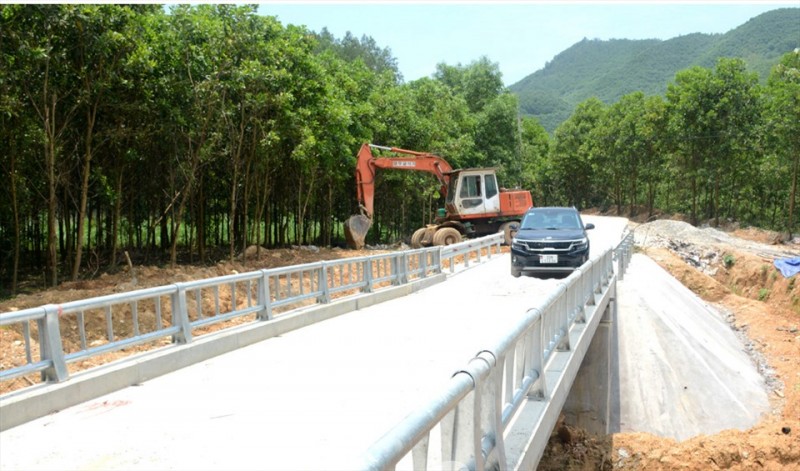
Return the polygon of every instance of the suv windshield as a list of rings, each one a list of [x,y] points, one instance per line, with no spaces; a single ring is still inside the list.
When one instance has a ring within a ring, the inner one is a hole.
[[[580,229],[582,226],[577,212],[569,209],[535,209],[527,212],[521,223],[521,230],[541,230]]]

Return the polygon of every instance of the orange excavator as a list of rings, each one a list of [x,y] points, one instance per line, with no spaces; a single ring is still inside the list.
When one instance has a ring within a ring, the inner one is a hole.
[[[375,177],[378,168],[428,172],[435,175],[441,185],[440,193],[445,196],[445,208],[438,210],[434,223],[415,231],[411,237],[411,248],[417,248],[434,245],[447,245],[459,242],[464,238],[504,232],[506,245],[510,242],[522,216],[533,204],[531,192],[522,190],[509,190],[498,187],[495,168],[475,168],[454,170],[449,163],[442,158],[432,154],[364,143],[358,153],[355,173],[360,214],[351,216],[345,223],[345,235],[349,247],[359,249],[364,246],[366,235],[372,223],[374,205]],[[391,154],[376,157],[373,153],[374,148]]]

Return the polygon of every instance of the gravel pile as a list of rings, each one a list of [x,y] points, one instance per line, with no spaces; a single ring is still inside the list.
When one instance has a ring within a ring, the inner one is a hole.
[[[715,276],[721,258],[726,250],[732,249],[750,252],[763,258],[770,260],[781,258],[800,256],[800,251],[792,246],[780,246],[763,244],[731,236],[727,233],[711,227],[698,228],[686,222],[673,220],[658,220],[640,225],[634,229],[634,241],[637,246],[645,247],[666,248],[677,254],[685,261],[699,270],[711,276]]]
[[[712,257],[722,251],[727,246],[741,250],[748,251],[765,258],[776,258],[800,256],[800,252],[796,247],[764,244],[733,237],[727,233],[711,227],[698,228],[682,221],[666,220],[658,220],[648,223],[642,224],[635,228],[634,233],[635,244],[639,246],[669,248],[681,253],[686,252],[700,259]]]

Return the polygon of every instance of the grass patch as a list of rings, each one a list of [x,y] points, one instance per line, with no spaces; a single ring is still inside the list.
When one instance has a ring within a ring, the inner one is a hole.
[[[770,292],[769,290],[765,288],[761,288],[758,293],[758,300],[761,301],[766,301],[769,297]]]
[[[725,268],[729,268],[733,267],[735,263],[735,259],[734,255],[730,254],[725,254],[723,257],[723,261]]]

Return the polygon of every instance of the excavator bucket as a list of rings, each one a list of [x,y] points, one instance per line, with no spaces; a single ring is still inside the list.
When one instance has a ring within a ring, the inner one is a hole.
[[[371,219],[363,215],[353,215],[345,221],[344,229],[347,245],[353,249],[362,249],[365,245],[365,238],[369,229],[371,226]]]

